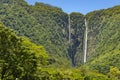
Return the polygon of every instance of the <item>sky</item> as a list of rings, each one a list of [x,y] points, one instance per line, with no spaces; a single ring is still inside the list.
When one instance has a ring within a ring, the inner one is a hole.
[[[112,7],[118,5],[120,5],[120,0],[24,0],[28,2],[28,4],[30,4],[34,5],[35,2],[42,2],[46,4],[51,4],[49,5],[55,6],[61,8],[62,8],[63,11],[68,13],[75,12],[79,12],[83,14],[87,14],[89,12],[96,10],[104,9]]]

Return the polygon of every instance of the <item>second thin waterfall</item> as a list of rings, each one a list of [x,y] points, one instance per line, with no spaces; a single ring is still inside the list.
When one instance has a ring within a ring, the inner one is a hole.
[[[68,22],[69,26],[68,24],[69,32],[69,45],[71,41],[71,26],[70,19],[70,15],[68,15],[69,17]]]
[[[85,29],[86,27],[85,34],[85,39],[84,46],[85,44],[84,51],[84,64],[86,62],[87,50],[87,40],[88,32],[88,28],[87,23],[85,18]]]

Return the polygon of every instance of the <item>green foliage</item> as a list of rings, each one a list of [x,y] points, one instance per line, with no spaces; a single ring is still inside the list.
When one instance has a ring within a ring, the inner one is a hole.
[[[32,43],[26,39],[25,38],[17,37],[15,33],[14,34],[13,30],[9,30],[8,28],[5,28],[3,24],[0,24],[0,74],[1,72],[0,76],[2,80],[11,79],[13,80],[17,78],[24,80],[28,80],[32,78],[34,80],[36,71],[38,69],[36,68],[40,66],[41,63],[41,65],[45,64],[46,61],[47,63],[47,56],[45,51],[43,47],[44,46],[38,46]]]
[[[120,6],[115,6],[115,7],[104,10],[96,11],[92,12],[88,14],[87,15],[89,29],[88,38],[88,61],[89,61],[87,65],[89,65],[90,69],[95,70],[97,70],[102,73],[107,74],[109,72],[110,66],[112,66],[116,67],[120,69],[120,58],[119,60],[120,54],[120,29],[119,25],[120,21]]]
[[[70,51],[74,53],[69,53],[70,54],[75,54],[72,56],[76,59],[74,59],[74,63],[77,65],[82,63],[82,51],[83,43],[82,45],[83,39],[84,27],[82,27],[84,22],[83,17],[83,15],[79,13],[75,13],[75,12],[70,14],[71,18],[71,22],[72,30],[71,32],[72,36],[72,40],[74,40],[71,45],[71,48],[69,48],[68,43],[68,14],[64,13],[61,9],[47,4],[41,3],[34,3],[36,4],[32,6],[28,5],[25,1],[13,0],[9,1],[7,0],[3,0],[5,1],[0,1],[1,5],[0,6],[0,12],[1,12],[0,16],[0,20],[3,24],[12,29],[13,29],[20,35],[28,37],[30,40],[31,41],[39,45],[43,45],[45,48],[50,57],[52,58],[55,56],[56,56],[54,60],[56,60],[55,63],[55,64],[60,66],[61,65],[63,64],[64,66],[64,62],[65,60],[68,66],[68,64],[70,65],[69,57],[68,53],[68,49],[74,48],[74,49]],[[80,60],[77,56],[81,57]],[[79,61],[81,63],[76,63]],[[81,53],[79,56],[79,52]],[[59,61],[57,60],[58,58],[59,60]]]
[[[94,72],[92,72],[88,70],[87,71],[86,69],[86,74],[85,71],[82,71],[82,69],[76,68],[77,69],[73,68],[75,69],[71,68],[67,69],[59,68],[54,69],[52,68],[42,68],[38,74],[40,79],[41,80],[108,80],[107,76]],[[84,73],[85,73],[85,75],[83,75]]]
[[[23,39],[22,46],[23,44],[25,48],[29,50],[29,53],[31,53],[35,55],[39,60],[40,62],[39,63],[43,65],[44,65],[48,64],[47,60],[48,56],[46,53],[46,52],[43,46],[37,46],[36,44],[32,43],[26,38],[22,37],[22,41]]]
[[[120,20],[120,6],[116,6],[108,9],[91,12],[84,16],[82,14],[74,12],[70,14],[71,32],[71,42],[72,43],[68,44],[68,14],[64,13],[61,9],[47,4],[41,3],[37,3],[34,5],[29,5],[23,0],[0,0],[0,22],[4,23],[0,25],[0,76],[2,80],[7,80],[9,79],[14,80],[16,79],[25,80],[62,80],[105,80],[109,79],[104,75],[98,73],[108,74],[110,80],[119,80],[120,58],[119,60],[120,54],[120,30],[119,26]],[[88,26],[88,46],[87,61],[89,62],[84,65],[93,71],[87,70],[86,68],[76,69],[70,68],[70,59],[74,66],[82,65],[83,61],[84,32],[85,30],[84,21],[85,16],[86,17]],[[21,36],[25,36],[28,38],[16,36],[16,33]],[[13,29],[17,32],[12,31],[7,28]],[[8,28],[3,27],[5,24]],[[31,41],[34,42],[35,43],[31,43]],[[109,66],[113,66],[112,68]]]
[[[116,67],[110,67],[110,70],[109,75],[111,80],[119,80],[120,78],[120,70]]]
[[[45,48],[48,54],[53,55],[59,56],[56,58],[63,57],[64,57],[64,60],[69,64],[68,58],[67,45],[67,32],[68,18],[67,14],[63,12],[60,8],[55,7],[45,4],[41,3],[37,3],[33,6],[28,5],[24,0],[21,1],[17,0],[13,0],[9,1],[7,0],[3,0],[5,1],[0,1],[0,21],[6,26],[12,29],[13,29],[20,35],[28,37],[30,40],[31,41],[39,45],[43,45]],[[62,60],[61,62],[63,62]]]
[[[2,80],[12,79],[13,80],[17,79],[22,80],[31,80],[29,79],[36,80],[63,80],[67,79],[72,80],[83,80],[87,78],[89,78],[89,80],[93,80],[93,79],[97,80],[102,79],[106,80],[107,79],[104,75],[96,73],[95,74],[92,72],[88,70],[83,70],[78,68],[78,69],[71,68],[67,69],[63,68],[45,68],[45,65],[47,65],[47,59],[48,57],[45,50],[44,50],[43,46],[38,46],[35,44],[30,42],[27,38],[23,37],[17,37],[15,33],[11,30],[3,26],[5,25],[1,24],[0,25],[0,59],[0,76]]]

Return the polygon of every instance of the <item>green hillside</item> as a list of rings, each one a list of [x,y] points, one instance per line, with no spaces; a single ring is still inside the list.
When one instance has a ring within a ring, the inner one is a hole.
[[[119,60],[120,54],[120,6],[115,6],[115,7],[104,10],[95,11],[87,14],[88,26],[89,26],[88,39],[89,37],[88,42],[88,61],[90,68],[95,69],[102,73],[107,73],[109,71],[110,67],[111,66],[118,67],[120,70],[120,58]]]
[[[77,12],[73,12],[69,14],[62,11],[62,9],[48,4],[40,3],[36,2],[35,5],[30,5],[24,0],[1,0],[0,3],[0,74],[1,80],[31,80],[29,79],[36,80],[119,80],[120,78],[120,6],[115,6],[111,8],[93,11],[85,15]],[[88,32],[87,61],[84,65],[83,61],[84,57],[85,33],[86,28],[85,24],[85,18],[88,26]]]
[[[21,36],[22,37],[18,37],[14,31],[5,27],[4,25],[0,23],[0,80],[69,80],[81,80],[88,79],[92,80],[94,79],[98,80],[102,79],[106,80],[108,79],[107,76],[103,75],[104,74],[99,74],[99,73],[84,69],[76,68],[60,68],[56,67],[56,68],[49,67],[49,57],[46,53],[46,51],[43,46],[38,46],[35,44],[29,41],[30,40],[26,38]]]
[[[67,39],[67,35],[68,15],[61,10],[61,9],[48,5],[41,3],[37,3],[33,6],[28,5],[24,0],[23,1],[15,0],[3,0],[5,1],[0,1],[0,10],[1,14],[0,15],[0,20],[3,24],[12,29],[13,29],[20,35],[28,37],[30,40],[31,41],[39,45],[43,45],[47,51],[52,57],[52,59],[55,58],[57,58],[53,60],[55,61],[60,64],[57,65],[63,65],[61,64],[68,65],[69,65],[67,47],[68,44]],[[64,60],[65,62],[66,60],[66,64],[64,64]],[[63,61],[60,61],[60,59],[63,60]],[[53,56],[51,55],[55,55]]]
[[[84,25],[83,27],[84,23],[83,21],[84,17],[81,13],[72,13],[70,14],[71,20],[71,34],[72,40],[71,44],[68,43],[68,38],[69,34],[68,27],[68,14],[63,12],[61,9],[47,4],[41,3],[35,3],[35,5],[33,6],[29,5],[23,0],[24,1],[14,0],[3,0],[5,1],[0,1],[1,7],[0,12],[1,12],[0,16],[0,20],[3,24],[12,29],[13,29],[20,35],[28,37],[30,40],[31,41],[39,45],[44,45],[47,52],[51,57],[50,61],[52,62],[50,63],[55,63],[56,67],[58,65],[67,66],[74,65],[74,66],[82,63],[83,52],[83,45]],[[65,64],[64,65],[64,60],[67,63]],[[74,48],[73,50],[70,48]],[[69,46],[70,44],[72,46]],[[80,59],[78,58],[81,57]],[[79,53],[80,51],[80,55]]]

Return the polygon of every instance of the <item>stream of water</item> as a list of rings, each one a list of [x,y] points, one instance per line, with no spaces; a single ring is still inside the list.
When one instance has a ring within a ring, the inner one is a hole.
[[[84,64],[86,62],[87,56],[86,58],[87,54],[87,40],[88,34],[87,36],[88,32],[88,28],[86,18],[85,21],[85,29],[86,27],[85,34],[85,40],[84,45],[85,43],[84,52]]]
[[[69,44],[71,41],[71,27],[70,18],[70,14],[69,16],[69,20],[68,18],[69,23],[68,28],[69,26]]]

